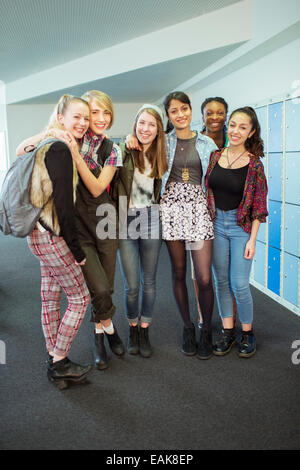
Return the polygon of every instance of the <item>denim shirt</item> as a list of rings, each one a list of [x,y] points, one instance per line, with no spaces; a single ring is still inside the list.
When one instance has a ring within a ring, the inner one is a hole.
[[[204,178],[208,167],[209,161],[210,156],[212,152],[218,149],[218,148],[212,139],[198,132],[197,131],[196,145],[196,149],[198,153],[199,157],[201,161],[203,173],[203,181],[202,185],[204,189]],[[172,167],[174,160],[177,142],[177,136],[175,130],[173,130],[168,134],[166,136],[166,146],[168,162],[168,168],[167,172],[163,175],[162,180],[162,184],[161,195],[163,195]]]

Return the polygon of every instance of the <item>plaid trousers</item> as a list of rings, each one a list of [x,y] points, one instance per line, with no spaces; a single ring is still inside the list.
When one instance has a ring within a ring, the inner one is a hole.
[[[29,247],[32,253],[39,259],[41,268],[41,292],[42,310],[41,315],[43,331],[48,351],[60,356],[66,356],[71,348],[72,342],[79,328],[90,300],[89,293],[80,266],[75,265],[75,260],[64,239],[56,236],[47,231],[43,232],[35,228],[31,234],[27,237]],[[68,300],[68,307],[62,319],[60,313],[60,302],[63,290]]]

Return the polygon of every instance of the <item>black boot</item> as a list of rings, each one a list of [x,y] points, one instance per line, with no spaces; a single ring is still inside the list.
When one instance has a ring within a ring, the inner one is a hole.
[[[87,375],[92,369],[92,365],[84,366],[74,363],[67,358],[61,360],[48,365],[48,379],[52,382],[61,390],[68,388],[69,383],[80,384],[85,382]]]
[[[152,350],[151,345],[149,339],[149,327],[145,328],[140,327],[139,332],[139,345],[140,355],[145,358],[149,358],[152,354]]]
[[[129,335],[127,345],[127,350],[129,354],[136,355],[139,353],[139,344],[138,325],[134,326],[130,326],[129,331]]]
[[[121,356],[125,353],[125,349],[122,341],[117,332],[116,328],[114,326],[114,332],[113,334],[109,334],[105,332],[106,337],[108,341],[110,348],[115,355]]]
[[[103,370],[107,368],[108,366],[108,361],[107,354],[104,343],[104,333],[94,333],[93,344],[93,349],[94,363],[98,370]]]
[[[212,340],[212,333],[202,329],[200,331],[200,335],[199,342],[197,350],[197,358],[202,359],[208,359],[212,357],[213,353]]]
[[[47,369],[49,370],[53,364],[53,356],[51,356],[48,352],[46,363]]]
[[[222,335],[215,345],[213,347],[213,354],[218,356],[222,356],[225,355],[230,352],[233,346],[235,345],[236,341],[235,335],[234,328],[232,329],[223,329],[222,331]]]
[[[239,347],[238,356],[242,358],[248,358],[253,356],[256,352],[256,341],[254,336],[253,331],[249,332],[245,331],[242,332],[241,340],[239,343]]]
[[[196,354],[196,344],[195,329],[194,324],[192,327],[188,327],[184,326],[183,333],[183,342],[181,352],[182,352],[186,355],[191,356]]]

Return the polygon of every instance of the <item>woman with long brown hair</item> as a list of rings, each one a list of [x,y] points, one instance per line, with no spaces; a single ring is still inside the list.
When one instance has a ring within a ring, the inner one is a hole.
[[[221,337],[214,347],[214,355],[226,355],[236,343],[233,314],[233,293],[236,300],[238,314],[242,328],[242,333],[238,355],[245,358],[251,357],[256,351],[256,344],[253,332],[253,303],[249,283],[250,271],[255,251],[255,243],[260,224],[265,221],[268,214],[266,201],[267,193],[267,185],[263,165],[259,157],[264,157],[263,142],[260,136],[260,126],[254,109],[250,107],[245,107],[234,110],[229,119],[227,135],[229,140],[229,145],[226,149],[216,151],[212,153],[206,177],[206,182],[208,189],[208,201],[211,215],[214,222],[214,230],[215,234],[213,256],[213,267],[218,305],[223,324],[223,329]]]
[[[126,200],[123,212],[120,203],[119,208],[120,221],[125,220],[125,225],[120,229],[119,252],[119,260],[124,281],[125,295],[125,311],[129,324],[128,353],[133,354],[140,354],[144,357],[151,357],[152,351],[149,336],[149,326],[152,320],[156,291],[156,274],[159,254],[161,246],[161,228],[159,218],[159,204],[162,176],[167,170],[166,148],[162,112],[156,105],[146,104],[139,109],[135,119],[133,135],[138,141],[141,150],[133,150],[125,149],[123,166],[119,171],[117,187],[117,197],[125,196]],[[139,297],[141,289],[141,308],[139,308]]]

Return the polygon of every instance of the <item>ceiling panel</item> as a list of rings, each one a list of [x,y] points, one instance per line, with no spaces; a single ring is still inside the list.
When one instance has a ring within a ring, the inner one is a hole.
[[[213,11],[239,2],[241,0],[0,0],[0,80],[10,82],[64,63],[131,39],[159,30],[163,28]]]
[[[81,96],[86,90],[97,89],[105,92],[112,98],[113,102],[154,102],[188,79],[192,76],[197,74],[241,45],[242,43],[237,44],[216,49],[196,54],[186,57],[143,68],[133,71],[91,82],[85,83],[79,86],[68,88],[20,102],[24,104],[48,104],[57,102],[60,96],[66,93]]]

